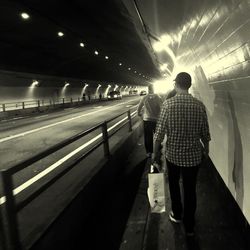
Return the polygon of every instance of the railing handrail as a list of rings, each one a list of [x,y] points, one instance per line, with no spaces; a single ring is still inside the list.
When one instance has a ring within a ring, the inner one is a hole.
[[[5,197],[5,206],[7,229],[4,228],[2,220],[0,223],[0,230],[5,230],[6,242],[7,248],[4,244],[4,249],[17,250],[22,249],[21,243],[19,237],[17,213],[47,189],[68,172],[76,165],[97,148],[103,144],[104,148],[104,156],[109,157],[110,154],[109,149],[109,138],[113,136],[117,132],[124,126],[129,122],[129,131],[131,131],[132,118],[130,108],[124,112],[109,119],[71,137],[47,149],[28,159],[23,161],[15,166],[8,169],[0,170],[1,175],[3,183],[3,194]],[[13,190],[14,189],[13,185],[12,176],[17,172],[22,170],[41,159],[46,157],[51,154],[59,150],[94,131],[98,129],[98,128],[102,128],[102,139],[96,143],[83,154],[78,156],[69,166],[59,173],[58,173],[48,181],[44,184],[43,184],[36,190],[30,194],[23,200],[16,204],[14,195]],[[124,118],[120,121],[127,119],[127,121],[125,122],[109,135],[108,132],[107,123],[112,121],[116,119],[125,114],[126,112],[128,116]]]
[[[75,105],[86,104],[99,101],[108,101],[108,98],[104,96],[103,95],[101,99],[95,96],[92,96],[91,99],[79,97],[73,97],[75,98],[69,97],[64,97],[56,98],[56,99],[52,97],[50,99],[44,98],[46,99],[37,99],[22,101],[0,103],[0,112],[4,113],[13,111],[29,109],[36,109],[40,110],[40,108],[44,108],[46,107],[47,109],[51,107],[55,108],[57,106],[62,106]],[[126,96],[128,95],[123,95]]]
[[[101,122],[96,125],[85,130],[71,137],[60,142],[41,152],[40,152],[33,156],[7,169],[4,169],[0,170],[12,175],[24,169],[28,166],[36,162],[41,159],[46,157],[51,154],[76,141],[99,128],[103,125],[103,122]],[[103,121],[107,123],[108,123],[118,118],[128,112],[128,110],[126,110],[126,111],[118,115],[113,117],[108,120]]]
[[[70,102],[71,98],[73,100],[80,100],[84,102],[88,102],[89,101],[87,96],[85,97],[85,101],[82,100],[84,99],[80,96],[76,97],[65,97],[53,98],[55,97],[47,98],[40,98],[27,100],[17,101],[0,102],[0,105],[13,105],[25,103],[36,103],[40,101],[40,102],[45,101],[49,102],[50,101],[58,102],[59,101],[64,99],[65,100],[69,100]],[[93,95],[92,94],[90,101],[93,100],[98,100],[100,99],[99,96]],[[108,97],[102,96],[102,100],[106,100],[107,98]],[[127,94],[126,94],[122,96],[127,96]]]

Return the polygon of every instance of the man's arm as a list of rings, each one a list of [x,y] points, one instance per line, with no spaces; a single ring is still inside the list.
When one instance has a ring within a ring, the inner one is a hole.
[[[142,108],[144,105],[144,99],[143,97],[140,101],[139,106],[138,104],[137,112],[138,116],[140,116],[141,118],[142,114]]]
[[[153,158],[152,160],[159,164],[160,164],[161,152],[161,144],[164,138],[166,130],[167,111],[167,107],[163,105],[162,110],[161,110],[159,118],[157,122],[155,134],[154,139],[154,151]]]
[[[203,118],[203,124],[201,136],[201,141],[203,145],[203,152],[205,157],[207,158],[209,153],[209,142],[211,139],[209,129],[208,119],[207,116],[205,107],[204,105]]]
[[[160,164],[161,156],[161,141],[157,140],[157,142],[155,139],[154,144],[154,148],[153,146],[154,150],[154,152],[153,156],[154,154],[152,161],[158,163],[156,164]]]
[[[207,157],[208,159],[209,151],[209,141],[202,139],[201,139],[203,146],[203,153],[206,159]]]

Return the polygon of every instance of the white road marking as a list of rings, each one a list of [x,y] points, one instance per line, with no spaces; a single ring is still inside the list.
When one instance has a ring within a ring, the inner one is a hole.
[[[40,179],[49,173],[76,154],[97,140],[102,137],[102,132],[95,137],[86,143],[76,149],[59,160],[41,172],[30,179],[13,190],[13,195],[16,195],[21,192]],[[121,123],[127,119],[127,117],[126,117],[121,120],[109,128],[108,127],[108,132],[110,131]],[[1,205],[6,202],[6,197],[4,196],[0,198],[0,205]],[[131,117],[135,116],[136,111],[135,111],[131,113]]]
[[[71,118],[58,122],[41,127],[28,131],[21,133],[13,135],[11,135],[7,137],[0,139],[0,143],[11,140],[15,138],[16,138],[39,131],[45,129],[56,126],[57,125],[72,121],[83,117],[86,116],[99,112],[101,112],[105,110],[113,108],[113,107],[125,104],[126,103],[119,103],[121,104],[117,104],[110,107],[104,108],[100,110],[93,111],[89,113],[78,116]],[[127,102],[130,102],[135,100],[131,100]]]
[[[11,120],[16,120],[24,118],[22,117],[16,117]]]
[[[76,108],[65,108],[64,111],[72,110]]]
[[[48,114],[46,115],[44,115],[35,117],[33,118],[37,119],[49,116]]]

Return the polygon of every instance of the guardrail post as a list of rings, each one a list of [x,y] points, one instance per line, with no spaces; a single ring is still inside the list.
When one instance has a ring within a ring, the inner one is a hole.
[[[65,102],[65,99],[63,97],[62,100],[63,106]]]
[[[22,109],[25,109],[25,104],[26,103],[22,102]]]
[[[38,100],[37,103],[37,107],[40,107],[40,100]]]
[[[71,100],[70,98],[71,101],[71,105],[73,102],[73,98],[71,96]]]
[[[6,110],[5,104],[2,104],[2,109],[4,113]]]
[[[3,209],[0,209],[0,249],[4,249],[5,250],[7,248],[6,243],[5,228],[3,217]]]
[[[129,123],[128,121],[129,127],[129,132],[133,131],[132,130],[132,124],[131,115],[131,111],[129,110],[127,111],[128,117],[128,119]]]
[[[21,250],[22,248],[19,238],[19,236],[17,218],[15,207],[15,200],[13,195],[13,191],[12,176],[11,176],[4,170],[2,171],[1,171],[3,187],[3,193],[6,198],[5,205],[5,210],[4,212],[6,216],[5,217],[7,226],[6,231],[6,241],[7,249],[10,250]]]
[[[104,123],[103,121],[102,128],[103,143],[104,147],[104,155],[105,157],[109,157],[110,156],[109,145],[109,141],[107,127],[107,122],[105,121]]]

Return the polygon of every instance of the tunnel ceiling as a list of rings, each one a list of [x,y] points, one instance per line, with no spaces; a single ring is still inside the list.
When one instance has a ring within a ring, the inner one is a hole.
[[[1,54],[0,65],[1,70],[8,70],[78,78],[95,80],[100,81],[114,81],[144,84],[151,78],[158,77],[159,72],[151,55],[147,47],[148,45],[139,36],[131,16],[122,1],[112,0],[83,0],[62,0],[58,1],[52,0],[20,0],[18,1],[1,1],[0,28],[1,33],[0,44],[0,52]],[[22,19],[20,14],[23,12],[28,13],[31,17],[26,20]],[[59,31],[64,33],[63,37],[57,36]],[[93,54],[96,49],[100,53],[97,55]],[[80,43],[84,43],[84,47],[80,47]],[[108,55],[108,60],[104,58]],[[122,66],[118,65],[122,62]]]
[[[145,84],[161,77],[167,77],[173,73],[176,67],[176,62],[178,58],[189,63],[189,55],[193,50],[207,52],[202,44],[220,32],[220,28],[224,26],[228,20],[227,16],[236,8],[240,10],[240,3],[249,3],[249,0],[145,0],[69,0],[14,0],[12,1],[0,1],[1,12],[0,19],[0,29],[1,33],[0,44],[0,68],[6,70],[20,71],[101,81],[122,82],[133,84]],[[158,53],[154,46],[161,38],[165,33],[171,38],[171,42],[167,45],[166,53]],[[19,15],[23,12],[29,13],[30,18],[25,20]],[[57,35],[59,31],[65,33],[61,38]],[[219,44],[219,40],[214,43],[215,48]],[[99,52],[98,56],[94,54],[95,50]],[[160,69],[165,63],[165,70]],[[84,43],[84,47],[80,47],[80,43]],[[208,44],[213,47],[213,42]],[[108,61],[104,57],[108,55]]]

